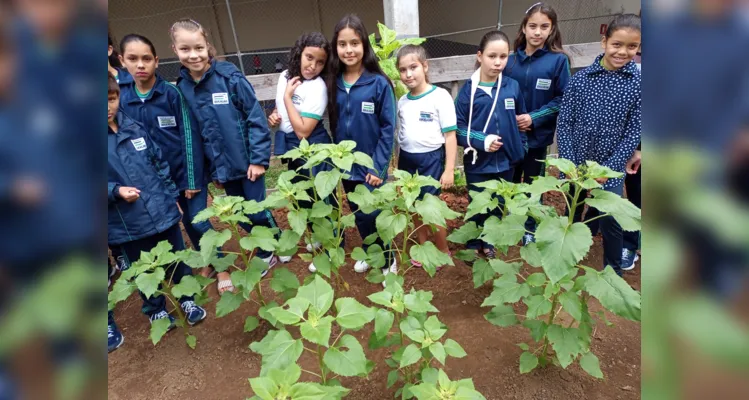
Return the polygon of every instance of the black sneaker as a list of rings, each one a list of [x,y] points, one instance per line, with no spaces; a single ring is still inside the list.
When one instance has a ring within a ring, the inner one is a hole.
[[[124,256],[120,255],[121,256],[116,257],[116,266],[117,270],[124,272],[125,271],[130,267],[129,263],[127,263]]]
[[[181,304],[182,309],[185,313],[188,324],[192,326],[195,325],[207,317],[207,312],[200,306],[196,305],[194,301],[186,301]]]
[[[621,270],[626,271],[631,270],[635,268],[635,264],[639,257],[636,252],[632,251],[628,249],[624,248],[622,251]]]
[[[149,317],[149,318],[152,325],[154,321],[161,319],[168,318],[170,322],[169,329],[168,327],[167,332],[175,328],[176,324],[175,323],[175,318],[170,315],[164,310],[154,314]]]
[[[113,320],[112,323],[108,324],[108,352],[112,352],[121,346],[124,342],[124,337],[118,328],[116,324]]]
[[[535,240],[535,235],[530,233],[527,233],[523,236],[522,241],[522,245],[525,246],[530,245],[528,244],[533,243],[537,240]]]

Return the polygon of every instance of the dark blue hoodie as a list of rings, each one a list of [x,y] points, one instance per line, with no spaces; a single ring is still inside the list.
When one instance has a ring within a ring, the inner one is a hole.
[[[363,152],[372,157],[374,164],[374,171],[359,165],[353,165],[350,180],[357,181],[364,181],[368,172],[384,180],[386,179],[391,157],[392,157],[396,122],[396,104],[393,90],[389,81],[384,77],[378,74],[371,73],[365,70],[354,85],[350,88],[350,92],[346,91],[342,75],[338,76],[336,80],[337,86],[336,102],[338,119],[334,139],[336,143],[346,140],[351,140],[357,143],[355,150]]]
[[[254,90],[243,74],[232,63],[213,60],[209,69],[197,83],[186,68],[182,66],[177,84],[198,120],[205,145],[205,154],[211,164],[211,179],[222,183],[233,180],[246,179],[249,165],[269,166],[271,142],[270,130],[267,125],[267,118],[261,105],[256,98]]]
[[[570,73],[569,60],[565,54],[552,52],[545,47],[536,51],[530,56],[526,55],[525,48],[517,49],[509,58],[504,74],[516,80],[519,84],[525,100],[525,105],[528,112],[533,121],[531,129],[528,133],[528,148],[543,148],[552,144],[557,123],[558,113],[560,109],[564,92],[570,79]]]
[[[118,128],[117,134],[108,127],[108,244],[113,245],[140,239],[163,232],[179,222],[181,216],[176,203],[178,194],[176,186],[170,177],[168,163],[161,158],[161,151],[157,144],[152,141],[142,125],[121,112],[117,114]],[[131,204],[119,197],[118,191],[121,186],[135,187],[140,190],[140,197]]]
[[[161,149],[164,158],[169,164],[172,178],[180,191],[201,189],[204,183],[204,163],[203,142],[197,121],[179,89],[174,85],[166,81],[157,75],[155,84],[143,102],[136,92],[136,85],[121,85],[120,108],[129,116],[144,125],[152,140],[156,142]]]
[[[497,91],[496,82],[491,90],[492,96],[477,88],[479,84],[479,71],[477,70],[461,89],[456,100],[457,134],[458,145],[468,148],[469,144],[477,151],[477,158],[474,165],[472,152],[464,153],[464,167],[466,173],[490,174],[506,171],[524,159],[527,140],[526,135],[520,132],[517,125],[516,116],[526,113],[524,100],[518,82],[511,78],[503,76],[494,112],[490,115]],[[503,145],[497,152],[485,152],[485,138],[491,134],[500,136]],[[469,107],[473,108],[471,119],[470,140],[468,132]],[[471,93],[473,89],[475,95],[471,105]]]

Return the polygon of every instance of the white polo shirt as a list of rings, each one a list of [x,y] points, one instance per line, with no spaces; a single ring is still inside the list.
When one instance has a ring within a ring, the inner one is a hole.
[[[444,133],[457,130],[455,107],[452,97],[447,90],[433,85],[428,91],[418,96],[413,96],[409,93],[401,97],[398,103],[398,112],[400,127],[398,138],[401,149],[409,153],[424,153],[436,150],[445,144]]]
[[[327,86],[322,78],[319,76],[312,80],[303,81],[301,85],[297,87],[292,97],[292,101],[295,107],[302,117],[312,118],[318,121],[322,119],[327,103]],[[276,99],[276,107],[281,119],[280,129],[284,132],[290,133],[294,131],[290,121],[284,101],[284,95],[287,85],[286,70],[281,72],[278,81]]]

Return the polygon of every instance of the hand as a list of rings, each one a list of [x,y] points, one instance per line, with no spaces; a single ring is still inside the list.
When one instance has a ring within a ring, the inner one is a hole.
[[[197,194],[201,192],[200,188],[196,190],[186,190],[185,192],[185,196],[187,199],[191,199]]]
[[[134,187],[121,186],[119,189],[119,196],[127,202],[132,203],[136,201],[139,197],[140,190]]]
[[[626,165],[626,173],[632,175],[637,173],[640,167],[641,163],[641,150],[636,150],[632,157],[628,161]]]
[[[302,83],[300,79],[300,77],[295,77],[293,78],[287,82],[287,85],[285,91],[284,96],[288,98],[291,98],[294,92]]]
[[[608,179],[609,178],[604,177],[602,178],[596,178],[595,181],[602,185],[606,183]]]
[[[382,184],[383,180],[376,176],[370,173],[365,178],[365,182],[369,184],[374,187],[378,187]]]
[[[524,131],[528,131],[531,129],[533,121],[529,114],[524,114],[516,116],[516,118],[519,130]]]
[[[251,164],[248,169],[247,172],[247,178],[253,182],[254,182],[259,178],[264,175],[266,171],[265,167],[258,165],[253,165]]]
[[[275,127],[279,126],[282,120],[281,116],[278,113],[277,109],[274,109],[272,113],[269,115],[268,119],[268,123],[269,127]]]
[[[492,142],[489,148],[489,152],[495,152],[499,150],[503,145],[504,144],[500,141],[501,139],[501,137],[500,137],[493,142]]]
[[[22,177],[13,182],[12,193],[13,197],[20,203],[24,205],[35,205],[42,201],[45,195],[45,188],[43,182],[33,177]]]
[[[447,189],[453,186],[454,182],[454,170],[450,169],[452,170],[445,170],[440,179],[440,184],[442,185],[442,189]]]
[[[224,188],[223,184],[219,182],[214,180],[213,183],[216,188],[219,189],[223,190]]]

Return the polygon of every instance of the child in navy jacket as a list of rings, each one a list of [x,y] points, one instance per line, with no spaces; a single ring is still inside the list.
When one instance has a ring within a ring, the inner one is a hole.
[[[517,183],[524,182],[530,184],[534,177],[543,175],[545,170],[543,161],[546,157],[547,147],[553,143],[558,114],[566,87],[570,78],[569,61],[562,48],[561,34],[557,22],[557,15],[552,7],[544,3],[538,3],[528,9],[519,29],[514,45],[515,51],[509,58],[504,74],[516,80],[520,85],[528,113],[517,116],[519,129],[528,136],[528,150],[523,160],[516,166],[513,181]],[[525,225],[528,232],[523,238],[523,246],[536,240],[531,232],[535,232],[537,222],[532,218],[528,218]]]
[[[457,131],[458,145],[465,147],[464,165],[469,191],[483,191],[475,184],[493,180],[512,181],[515,165],[522,161],[525,155],[526,135],[519,132],[516,116],[526,113],[525,104],[518,82],[501,74],[507,62],[509,53],[509,38],[499,30],[486,33],[480,43],[477,58],[478,69],[460,90],[456,103]],[[483,249],[483,254],[492,259],[497,254],[491,244],[476,239],[468,242],[466,247],[478,251]],[[489,215],[477,215],[469,219],[482,227]],[[501,218],[501,213],[496,209],[494,215]]]
[[[575,74],[571,80],[565,94],[558,122],[558,137],[560,157],[570,160],[579,166],[589,159],[624,174],[626,164],[639,144],[641,136],[641,74],[633,59],[639,49],[641,40],[641,26],[639,17],[633,14],[617,16],[610,24],[603,40],[604,54],[598,56],[593,64]],[[623,243],[621,226],[611,216],[597,219],[591,228],[595,235],[599,227],[603,235],[604,257],[604,267],[609,265],[620,275]],[[623,178],[608,179],[603,178],[599,180],[605,190],[622,195]],[[577,207],[575,221],[582,221],[583,207]],[[598,209],[590,208],[587,216],[589,220],[599,214]]]

